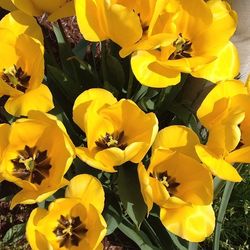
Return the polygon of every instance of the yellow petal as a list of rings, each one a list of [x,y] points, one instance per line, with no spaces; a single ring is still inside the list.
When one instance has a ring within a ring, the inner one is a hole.
[[[102,41],[103,40],[108,39],[108,36],[105,24],[104,5],[105,4],[103,0],[99,0],[95,1],[91,0],[75,0],[75,8],[77,19],[78,24],[81,32],[86,40],[94,42]]]
[[[209,127],[210,122],[205,120],[205,116],[213,112],[214,107],[216,102],[220,101],[223,97],[228,98],[235,96],[239,94],[248,94],[247,88],[245,87],[244,86],[242,82],[237,80],[233,80],[229,81],[226,81],[219,84],[215,86],[215,88],[211,91],[209,93],[203,101],[200,107],[197,112],[197,116],[206,127]],[[219,113],[218,114],[229,104],[225,103],[219,108],[221,111],[215,111]]]
[[[70,182],[67,188],[65,193],[65,197],[73,198],[77,198],[81,199],[82,203],[87,207],[91,204],[101,213],[104,207],[104,191],[102,185],[97,178],[94,177],[90,175],[85,174],[81,174],[81,175],[76,176],[70,180]],[[92,198],[95,197],[95,199]]]
[[[75,15],[74,1],[71,1],[66,3],[61,7],[59,8],[54,11],[53,12],[50,16],[49,14],[48,21],[53,22],[61,18],[73,16]]]
[[[216,155],[210,150],[204,146],[198,145],[196,145],[196,151],[198,155],[201,160],[209,169],[212,173],[213,175],[217,176],[222,179],[234,182],[240,182],[242,179],[235,168],[221,157]]]
[[[211,205],[205,206],[189,206],[187,205],[182,207],[174,209],[169,209],[161,208],[160,217],[161,221],[166,228],[166,229],[182,238],[191,242],[199,242],[203,241],[207,237],[211,235],[214,229],[215,223],[215,217],[213,209]]]
[[[222,49],[221,49],[217,55],[217,59],[198,70],[191,73],[194,76],[198,78],[203,78],[214,83],[216,83],[220,81],[233,79],[233,78],[237,76],[239,72],[240,64],[237,48],[236,49],[235,45],[230,42],[228,42],[226,46]]]
[[[46,85],[42,84],[39,87],[33,90],[28,91],[22,95],[21,95],[17,97],[10,97],[4,106],[7,112],[15,116],[26,115],[27,115],[30,110],[39,110],[44,112],[48,112],[50,110],[54,107],[52,97],[52,95],[49,89]]]
[[[181,126],[176,126],[178,125],[174,126],[169,126],[159,131],[159,132],[155,140],[152,148],[154,150],[158,148],[168,148],[174,151],[180,152],[195,159],[198,159],[194,146],[197,144],[201,144],[198,137],[193,130],[187,127]]]
[[[245,146],[247,147],[243,147],[239,149],[235,150],[228,155],[225,159],[227,161],[231,163],[237,162],[244,163],[250,163],[250,146]]]
[[[152,87],[161,88],[173,85],[175,85],[180,82],[180,72],[174,69],[166,68],[168,67],[163,67],[157,63],[157,59],[155,55],[151,53],[144,51],[138,51],[132,55],[131,62],[131,67],[135,76],[140,83],[146,86]]]
[[[107,166],[105,165],[101,162],[96,160],[95,158],[95,154],[91,153],[87,148],[82,147],[78,147],[77,149],[76,147],[76,153],[79,158],[90,166],[107,172],[116,172],[116,170],[112,167],[114,166]]]
[[[119,166],[123,164],[126,160],[124,155],[124,151],[119,148],[112,147],[100,151],[96,153],[95,158],[95,159],[103,164],[107,169],[108,167],[112,168],[115,166]]]
[[[42,31],[35,18],[32,17],[19,10],[17,10],[8,14],[0,20],[0,27],[6,29],[10,30],[12,32],[17,36],[24,33],[36,39],[42,43],[43,45],[43,36]],[[21,0],[21,2],[25,2],[23,1]]]
[[[113,104],[117,102],[116,98],[108,91],[100,88],[92,88],[92,89],[85,91],[81,94],[79,95],[75,101],[73,109],[73,119],[76,124],[83,130],[85,130],[85,120],[84,118],[91,103],[91,109],[96,111],[100,109],[102,107],[107,104]]]
[[[26,226],[26,236],[28,241],[30,245],[33,250],[45,250],[49,249],[49,246],[47,241],[43,235],[38,231],[37,230],[37,225],[41,219],[45,217],[47,214],[48,213],[47,210],[41,208],[37,208],[33,210],[30,215]]]
[[[164,67],[168,67],[172,70],[174,70],[186,73],[191,73],[194,71],[195,71],[203,66],[212,62],[217,58],[214,56],[193,56],[195,57],[187,58],[183,58],[174,60],[160,61],[158,63]]]
[[[140,186],[141,192],[146,205],[147,205],[148,212],[148,214],[151,210],[153,206],[153,191],[152,187],[150,183],[150,179],[149,175],[146,170],[143,164],[144,163],[139,163],[137,170],[138,171],[138,175]]]
[[[0,135],[1,133],[0,142],[0,159],[2,159],[2,155],[7,146],[9,142],[10,125],[8,124],[0,124]]]
[[[149,177],[149,181],[152,191],[152,196],[153,202],[160,206],[161,207],[165,205],[170,197],[169,193],[166,188],[160,181],[155,178]]]
[[[142,30],[139,17],[138,16],[134,11],[127,8],[121,5],[117,4],[113,4],[108,8],[106,8],[107,28],[108,35],[111,40],[118,44],[122,47],[131,45],[138,41],[141,38],[142,34]]]
[[[1,0],[0,5],[0,7],[7,10],[12,11],[16,10],[16,8],[14,4],[9,0]]]
[[[34,1],[26,0],[11,0],[17,8],[21,10],[27,14],[31,16],[39,16],[43,14],[43,11],[38,8],[37,7],[33,2]]]
[[[160,34],[156,34],[149,37],[147,36],[143,36],[141,40],[134,44],[130,46],[124,47],[119,51],[119,55],[122,57],[126,57],[127,56],[131,53],[136,50],[147,50],[156,49],[157,47],[164,46],[168,46],[173,43],[172,42],[176,40],[176,36],[172,34],[162,33],[158,33]]]
[[[11,209],[15,207],[18,204],[33,204],[35,203],[44,201],[46,199],[54,193],[59,189],[67,185],[68,183],[68,182],[65,178],[58,186],[48,187],[45,189],[42,187],[36,191],[32,191],[24,189],[23,189],[20,191],[12,198],[11,203]]]

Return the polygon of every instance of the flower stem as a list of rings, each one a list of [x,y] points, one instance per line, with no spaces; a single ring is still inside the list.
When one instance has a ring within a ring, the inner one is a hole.
[[[134,76],[131,68],[130,67],[129,78],[128,85],[127,94],[127,98],[130,98],[132,94],[133,80]]]
[[[221,203],[218,214],[217,218],[215,234],[214,240],[214,244],[213,249],[215,250],[219,250],[220,246],[219,247],[221,231],[223,220],[225,215],[229,200],[235,184],[234,182],[227,181],[226,184],[223,194]]]
[[[190,242],[189,241],[188,250],[198,250],[198,245],[199,247],[198,243]]]

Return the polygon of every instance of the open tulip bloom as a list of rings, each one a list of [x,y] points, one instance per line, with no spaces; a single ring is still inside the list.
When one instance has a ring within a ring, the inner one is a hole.
[[[10,96],[4,106],[7,112],[15,116],[27,115],[30,110],[39,110],[45,112],[49,111],[54,107],[51,93],[48,87],[42,83],[44,76],[44,48],[42,42],[36,38],[40,38],[40,28],[33,19],[24,15],[24,22],[27,25],[19,25],[15,18],[20,18],[21,12],[17,11],[12,14],[10,14],[0,21],[0,35],[4,37],[0,44],[1,49],[0,52],[1,59],[0,66],[0,96]],[[25,26],[30,24],[33,28],[32,34],[30,31],[26,31]],[[10,23],[9,29],[5,28],[4,27]]]
[[[30,204],[43,201],[69,182],[64,177],[72,162],[75,154],[73,145],[65,130],[63,124],[54,117],[38,111],[29,111],[27,119],[20,119],[11,125],[5,124],[1,125],[0,129],[2,137],[1,140],[1,159],[0,172],[3,178],[17,185],[23,189],[13,197],[11,205],[13,208],[17,203]]]
[[[160,218],[164,226],[170,231],[190,241],[195,242],[203,241],[207,237],[213,232],[215,222],[214,213],[211,205],[213,197],[213,189],[212,176],[208,169],[203,166],[200,162],[193,158],[189,151],[184,149],[185,133],[185,128],[176,126],[161,130],[156,140],[148,169],[146,170],[141,162],[138,167],[138,172],[142,194],[149,211],[151,210],[154,202],[160,206]],[[172,145],[164,144],[163,137],[167,137],[167,132],[170,134],[168,138],[171,140]],[[179,140],[174,142],[175,138]],[[175,129],[177,133],[174,134]],[[178,150],[179,147],[183,149]],[[171,133],[173,135],[171,139]]]
[[[174,244],[179,249],[199,249],[199,243],[209,238],[203,246],[216,250],[220,250],[220,234],[234,184],[245,179],[246,165],[250,163],[250,76],[245,84],[238,79],[240,64],[236,47],[230,40],[235,32],[239,17],[226,0],[20,0],[0,0],[0,208],[6,201],[14,211],[24,207],[33,208],[26,225],[26,238],[32,250],[104,250],[113,238],[125,234],[141,249],[174,249]],[[0,248],[4,248],[12,231],[19,240],[19,229],[25,225],[23,220],[21,225],[4,224],[0,231]],[[3,17],[2,7],[10,12]],[[13,248],[14,244],[6,245],[6,249]]]
[[[31,214],[27,224],[26,233],[28,239],[33,250],[62,249],[84,249],[89,250],[102,249],[102,244],[101,242],[105,235],[107,226],[101,214],[104,206],[104,192],[101,183],[93,176],[83,174],[75,177],[71,180],[65,194],[65,198],[58,199],[51,203],[48,209],[36,208]],[[97,199],[93,199],[93,196],[98,196]]]
[[[151,146],[158,131],[158,121],[154,113],[145,114],[135,103],[130,100],[123,99],[119,101],[108,91],[101,89],[92,89],[84,92],[76,99],[73,110],[73,118],[77,125],[85,132],[87,140],[87,147],[77,147],[76,152],[78,157],[92,167],[109,172],[115,172],[114,166],[118,166],[128,161],[136,163],[140,162]]]

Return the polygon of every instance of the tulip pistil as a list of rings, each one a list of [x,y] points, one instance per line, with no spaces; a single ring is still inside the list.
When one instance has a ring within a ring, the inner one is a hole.
[[[47,157],[47,150],[43,151],[39,151],[36,147],[30,147],[26,145],[24,149],[25,150],[19,150],[18,152],[18,156],[14,159],[11,160],[14,166],[13,173],[14,176],[23,180],[27,180],[32,183],[38,184],[40,185],[43,180],[47,177],[49,176],[49,171],[51,167],[50,160],[51,159]]]
[[[98,147],[104,149],[108,148],[115,147],[122,149],[125,149],[127,145],[127,144],[122,142],[122,141],[124,137],[124,131],[120,132],[115,132],[111,134],[110,133],[106,133],[104,137],[102,137],[97,141],[95,142],[97,146]]]
[[[175,180],[177,179],[175,178],[170,176],[167,171],[166,171],[162,173],[158,173],[156,178],[165,186],[170,195],[171,196],[175,195],[176,191],[177,193],[177,187],[181,184]]]
[[[15,65],[13,65],[13,66],[6,69],[3,69],[2,78],[5,82],[13,88],[25,93],[28,87],[29,81],[31,77],[24,72],[21,67],[16,68],[18,67]]]
[[[183,38],[182,33],[180,33],[177,39],[173,42],[173,46],[176,48],[174,52],[170,55],[169,60],[174,60],[184,58],[189,58],[191,57],[190,52],[192,52],[192,47],[191,49],[192,43],[187,39]]]
[[[86,234],[88,230],[85,227],[82,223],[79,216],[75,217],[66,216],[61,215],[59,220],[58,221],[58,225],[53,232],[58,238],[59,242],[59,246],[60,248],[65,246],[67,249],[71,246],[78,246],[80,241],[84,234]]]

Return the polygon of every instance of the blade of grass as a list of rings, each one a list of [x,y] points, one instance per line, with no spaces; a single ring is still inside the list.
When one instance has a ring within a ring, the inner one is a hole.
[[[213,250],[219,250],[220,246],[219,244],[220,242],[220,238],[223,221],[225,215],[229,200],[235,184],[234,182],[227,181],[226,184],[225,189],[224,189],[222,198],[221,203],[218,214],[217,219],[215,233]]]
[[[189,241],[188,250],[198,250],[199,244],[198,243],[190,242]]]

